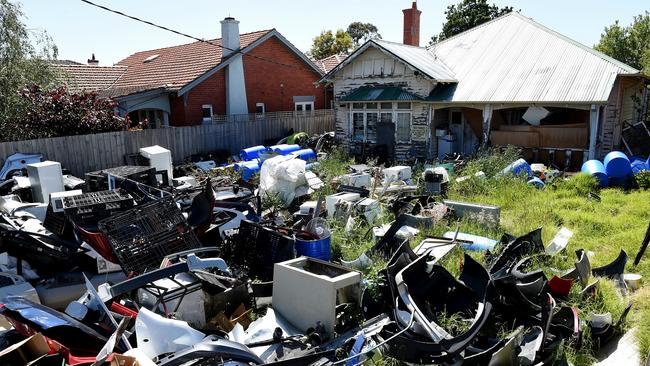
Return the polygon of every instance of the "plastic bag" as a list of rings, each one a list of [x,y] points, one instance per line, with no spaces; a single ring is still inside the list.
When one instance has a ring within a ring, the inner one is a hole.
[[[287,156],[277,156],[263,162],[260,172],[260,194],[262,197],[269,196],[276,196],[286,204],[290,204],[296,197],[296,189],[307,185],[307,181],[305,175],[306,162],[295,157]]]

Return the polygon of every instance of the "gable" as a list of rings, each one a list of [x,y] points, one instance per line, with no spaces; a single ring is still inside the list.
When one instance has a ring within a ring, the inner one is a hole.
[[[349,79],[359,78],[378,77],[413,77],[414,73],[405,63],[393,56],[388,55],[374,47],[369,47],[362,53],[349,63],[342,68],[336,76]]]

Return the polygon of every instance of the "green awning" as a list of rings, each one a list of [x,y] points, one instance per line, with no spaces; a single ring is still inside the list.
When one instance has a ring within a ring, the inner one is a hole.
[[[361,102],[384,101],[415,101],[422,100],[422,98],[399,87],[361,87],[352,91],[338,100],[342,102]]]

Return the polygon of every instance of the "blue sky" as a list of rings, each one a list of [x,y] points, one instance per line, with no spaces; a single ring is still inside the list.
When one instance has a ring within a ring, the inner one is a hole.
[[[203,38],[218,38],[220,33],[219,20],[230,15],[240,20],[240,32],[247,32],[263,29],[276,28],[301,50],[308,50],[314,37],[322,30],[344,28],[353,21],[371,22],[377,26],[384,39],[402,42],[402,9],[410,6],[410,0],[330,0],[326,1],[252,0],[227,1],[207,0],[92,0],[97,3]],[[84,61],[94,52],[102,65],[111,65],[134,52],[190,42],[186,38],[127,19],[75,0],[21,0],[22,8],[27,18],[25,22],[30,29],[47,30],[59,49],[60,58]],[[509,5],[548,27],[589,46],[593,46],[599,39],[604,27],[618,20],[624,24],[631,23],[633,16],[650,9],[650,0],[493,0],[499,6]],[[448,5],[460,0],[420,0],[417,5],[423,12],[421,20],[421,43],[426,44],[431,36],[439,32],[444,20],[444,11]]]

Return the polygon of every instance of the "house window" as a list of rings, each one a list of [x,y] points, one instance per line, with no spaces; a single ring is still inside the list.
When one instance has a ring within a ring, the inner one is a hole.
[[[352,115],[352,122],[353,136],[352,136],[354,141],[364,141],[364,112],[353,112]]]
[[[256,109],[255,113],[260,114],[264,114],[265,112],[265,103],[256,103]]]
[[[411,103],[409,102],[398,102],[397,105],[397,109],[400,110],[411,110]]]
[[[301,112],[306,113],[311,112],[314,108],[314,102],[296,102],[295,105],[295,111],[297,112]]]
[[[204,123],[213,121],[212,120],[213,112],[212,105],[203,105],[202,108],[202,118]]]
[[[396,132],[396,142],[410,142],[411,134],[411,112],[396,112],[396,124],[395,128]]]
[[[380,109],[385,110],[392,110],[393,108],[393,103],[391,102],[384,102],[380,103]]]
[[[376,140],[376,130],[379,114],[376,112],[366,112],[366,140],[368,141],[375,142]]]
[[[392,123],[393,121],[393,115],[392,111],[390,112],[381,112],[380,115],[380,122],[383,123]]]

